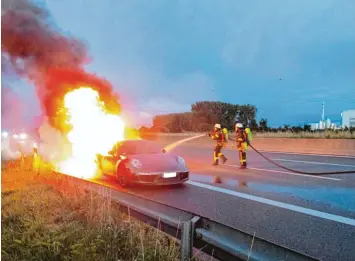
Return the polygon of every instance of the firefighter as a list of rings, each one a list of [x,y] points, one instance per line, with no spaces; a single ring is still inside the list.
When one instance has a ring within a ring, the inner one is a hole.
[[[247,155],[246,153],[248,146],[249,143],[248,134],[244,128],[242,123],[237,122],[235,125],[236,141],[236,147],[239,153],[240,167],[241,168],[243,169],[247,167]],[[251,130],[248,127],[249,131]]]
[[[226,138],[223,132],[220,124],[215,124],[213,133],[208,135],[212,138],[212,139],[216,141],[216,144],[213,155],[214,160],[212,165],[218,165],[219,158],[221,158],[223,163],[224,163],[228,160],[227,159],[223,154],[221,151],[223,147],[224,147],[226,142]]]

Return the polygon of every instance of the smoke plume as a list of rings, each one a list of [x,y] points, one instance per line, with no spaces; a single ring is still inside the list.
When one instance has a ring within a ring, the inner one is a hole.
[[[24,113],[24,107],[21,99],[18,94],[8,87],[3,85],[2,88],[1,106],[1,110],[2,120],[1,118],[3,128],[10,130],[23,128],[23,126],[24,116],[23,111]]]
[[[31,0],[4,0],[2,3],[2,52],[7,53],[12,64],[16,71],[29,77],[32,76],[31,73],[39,74],[44,73],[50,68],[69,68],[77,68],[82,66],[87,60],[87,52],[84,44],[78,40],[64,35],[56,28],[50,20],[50,16],[46,10],[37,6]]]
[[[112,91],[112,87],[110,83],[94,75],[89,74],[84,71],[84,66],[89,61],[86,46],[76,38],[65,35],[55,26],[47,10],[30,0],[2,0],[2,64],[5,68],[2,70],[2,74],[7,74],[10,69],[16,72],[16,74],[29,79],[35,84],[37,93],[44,115],[48,117],[49,124],[60,130],[61,126],[56,120],[61,118],[58,114],[58,110],[63,101],[65,93],[75,88],[82,86],[90,86],[94,88],[99,92],[100,98],[106,102],[109,110],[116,112],[121,109]]]
[[[107,109],[112,112],[120,112],[120,106],[116,96],[113,92],[111,84],[105,80],[94,75],[85,72],[84,67],[89,61],[86,46],[76,38],[63,34],[54,24],[48,11],[31,0],[2,0],[2,20],[1,27],[2,41],[1,46],[2,78],[6,77],[10,82],[6,82],[6,86],[11,86],[11,82],[16,77],[21,77],[29,80],[35,85],[36,91],[41,107],[44,119],[38,131],[41,139],[38,151],[48,161],[60,161],[71,150],[65,135],[71,126],[65,126],[66,113],[63,109],[63,101],[65,94],[69,91],[83,86],[92,88],[98,91],[101,100],[105,102]],[[24,106],[21,106],[21,100],[12,95],[3,83],[2,88],[5,95],[2,103],[8,106],[2,108],[2,115],[8,116],[9,120],[16,120],[10,116],[16,114],[21,115],[18,110],[24,110]],[[7,156],[11,158],[18,157],[18,153],[11,150],[9,144],[2,146],[2,153],[7,152]],[[5,108],[13,108],[10,112]]]

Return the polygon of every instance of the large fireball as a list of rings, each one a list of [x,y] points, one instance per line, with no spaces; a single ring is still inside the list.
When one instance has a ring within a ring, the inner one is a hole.
[[[59,171],[69,175],[87,179],[94,178],[97,172],[96,155],[101,154],[106,155],[111,149],[115,143],[124,139],[124,123],[118,115],[108,113],[105,109],[104,102],[100,100],[98,92],[89,87],[83,87],[73,90],[67,93],[64,98],[64,106],[68,113],[68,124],[72,127],[67,136],[72,148],[72,154],[70,158],[60,164]]]

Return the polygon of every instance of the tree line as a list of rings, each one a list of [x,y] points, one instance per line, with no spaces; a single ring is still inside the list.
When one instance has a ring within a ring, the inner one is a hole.
[[[158,115],[153,118],[153,125],[149,130],[160,132],[171,132],[175,133],[184,132],[201,132],[210,131],[212,126],[216,123],[220,123],[224,127],[230,130],[234,128],[235,121],[237,120],[246,125],[248,124],[251,128],[257,128],[258,124],[256,120],[256,116],[257,110],[255,106],[249,104],[245,105],[240,105],[216,101],[200,101],[191,105],[191,111],[189,112]],[[148,128],[142,127],[141,131],[148,131]]]
[[[152,128],[142,127],[138,130],[141,132],[163,132],[167,133],[196,132],[203,132],[210,131],[212,127],[215,123],[220,123],[221,125],[229,130],[234,130],[235,121],[241,122],[245,126],[249,126],[253,131],[262,132],[291,132],[295,133],[306,132],[315,132],[323,130],[312,131],[311,125],[307,124],[297,126],[285,125],[275,128],[269,126],[267,119],[263,118],[258,121],[256,119],[257,108],[253,105],[248,104],[244,105],[233,104],[224,102],[214,101],[200,101],[191,105],[191,111],[187,112],[158,115],[153,118],[153,124]],[[345,131],[353,132],[355,128],[346,128]]]

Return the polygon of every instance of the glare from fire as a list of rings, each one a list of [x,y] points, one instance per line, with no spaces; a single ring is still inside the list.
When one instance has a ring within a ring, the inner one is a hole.
[[[70,158],[60,164],[59,171],[66,174],[86,179],[95,178],[97,174],[97,154],[107,155],[115,143],[124,139],[124,122],[118,115],[110,114],[105,110],[103,102],[99,100],[99,93],[90,87],[82,87],[66,94],[64,98],[64,106],[68,111],[68,122],[72,127],[67,136],[72,148],[71,152],[72,154]]]

